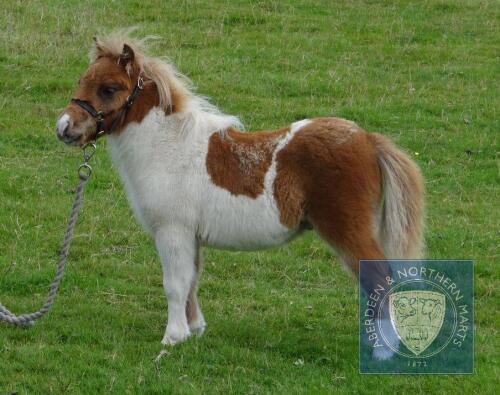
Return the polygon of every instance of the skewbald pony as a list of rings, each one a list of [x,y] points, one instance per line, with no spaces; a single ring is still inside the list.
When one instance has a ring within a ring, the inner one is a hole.
[[[391,272],[381,262],[386,258],[420,258],[423,252],[424,206],[423,178],[417,165],[387,138],[377,133],[368,133],[351,121],[333,117],[306,119],[290,123],[277,130],[252,133],[237,130],[241,125],[237,117],[222,113],[204,98],[194,92],[188,80],[167,61],[145,55],[145,40],[130,39],[126,30],[97,39],[90,51],[90,68],[83,77],[74,97],[112,114],[123,106],[141,75],[145,78],[144,86],[121,124],[107,136],[110,153],[124,183],[131,206],[138,220],[155,241],[163,267],[163,282],[168,301],[168,323],[162,343],[169,346],[185,340],[192,334],[202,334],[206,324],[197,299],[198,282],[202,269],[201,248],[205,246],[236,250],[256,250],[282,245],[308,229],[314,229],[338,255],[342,263],[354,274],[358,274],[360,259],[371,260],[371,278],[360,286],[366,289],[384,280]],[[83,145],[96,128],[96,124],[84,110],[70,103],[57,121],[57,136],[67,144]],[[383,353],[376,357],[389,357]]]

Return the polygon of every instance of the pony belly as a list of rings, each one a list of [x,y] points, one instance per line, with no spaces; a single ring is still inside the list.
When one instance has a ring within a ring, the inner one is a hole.
[[[295,231],[276,229],[252,229],[249,227],[244,228],[240,226],[228,227],[210,232],[207,238],[202,238],[202,244],[211,247],[228,250],[251,251],[260,250],[279,246],[286,243],[296,235],[299,231]]]
[[[256,250],[274,247],[286,243],[298,233],[299,229],[290,229],[282,225],[274,205],[264,196],[254,199],[241,197],[231,197],[224,206],[218,205],[206,208],[202,224],[199,229],[199,239],[205,245],[223,249],[238,250]]]

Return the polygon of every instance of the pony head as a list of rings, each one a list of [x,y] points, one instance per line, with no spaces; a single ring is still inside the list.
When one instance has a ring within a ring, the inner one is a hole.
[[[131,38],[123,30],[107,36],[96,38],[90,52],[90,66],[79,80],[78,86],[69,105],[63,110],[57,121],[56,128],[57,138],[69,145],[82,146],[98,137],[99,129],[106,133],[120,133],[129,122],[140,122],[152,107],[161,107],[168,114],[178,111],[183,101],[189,92],[176,70],[168,63],[158,59],[150,58],[143,54],[144,41]],[[136,92],[138,83],[142,84],[140,92]]]

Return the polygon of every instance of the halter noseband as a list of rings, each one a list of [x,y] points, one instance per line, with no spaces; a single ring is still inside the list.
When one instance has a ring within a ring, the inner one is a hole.
[[[113,121],[110,128],[106,131],[104,129],[104,120],[112,111],[105,113],[102,111],[97,111],[88,101],[75,98],[71,98],[71,102],[77,105],[86,111],[96,122],[96,131],[95,140],[106,134],[111,134],[127,114],[134,101],[137,97],[144,87],[144,80],[141,72],[138,78],[137,82],[131,95],[128,96],[125,102],[120,109],[120,113],[118,115]]]

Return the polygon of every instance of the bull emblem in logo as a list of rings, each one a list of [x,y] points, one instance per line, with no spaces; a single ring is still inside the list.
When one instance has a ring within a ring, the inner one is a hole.
[[[445,312],[445,295],[431,291],[416,290],[412,291],[402,291],[389,295],[389,308],[392,325],[401,341],[412,353],[418,356],[429,347],[440,332],[444,320]]]

